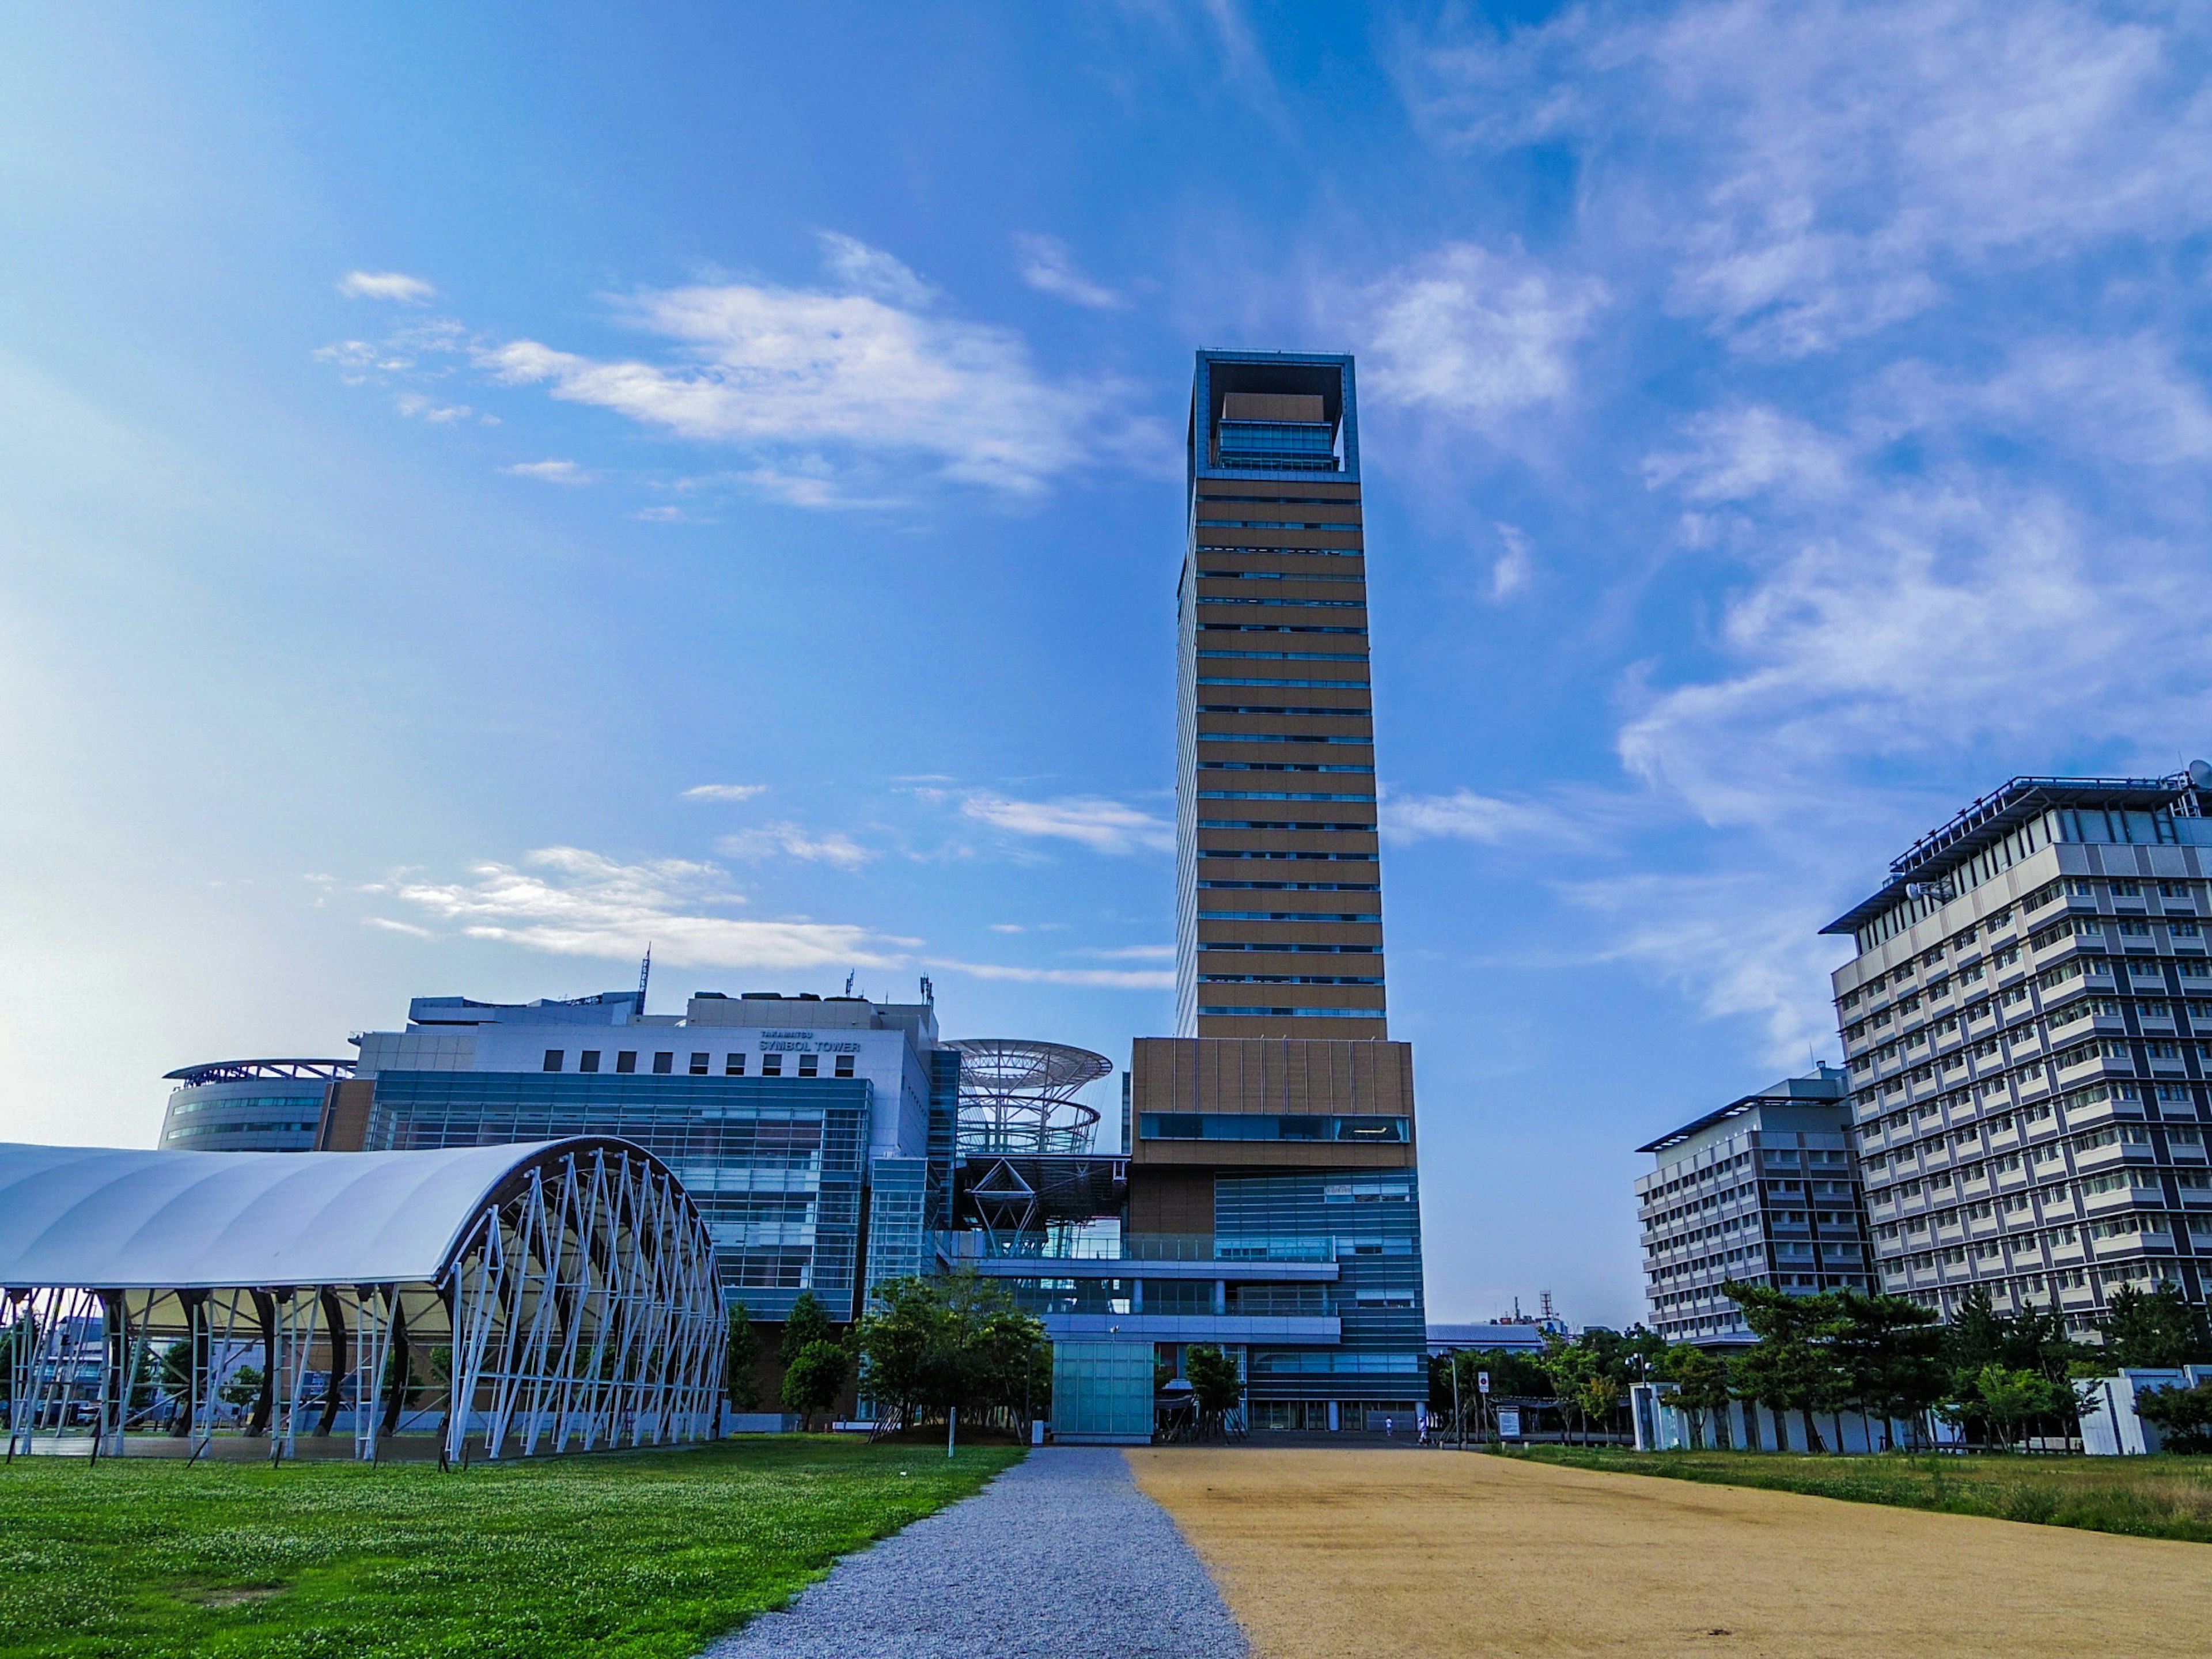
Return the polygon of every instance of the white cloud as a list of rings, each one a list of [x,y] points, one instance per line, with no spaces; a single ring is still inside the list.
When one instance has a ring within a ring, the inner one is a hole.
[[[345,297],[395,301],[408,303],[423,303],[435,296],[436,289],[427,281],[398,272],[373,272],[356,270],[347,272],[337,283],[337,291]]]
[[[416,925],[381,917],[372,916],[363,918],[363,925],[416,938],[428,939],[435,936],[431,930]]]
[[[723,836],[715,846],[725,855],[755,861],[779,855],[811,862],[828,863],[844,869],[857,868],[878,855],[840,831],[814,836],[797,824],[787,822],[769,824]]]
[[[842,504],[829,482],[793,486],[786,456],[816,457],[830,447],[865,457],[907,457],[934,461],[945,477],[1017,494],[1037,492],[1053,477],[1152,440],[1127,420],[1103,425],[1120,399],[1096,380],[1079,387],[1053,383],[1039,374],[1021,337],[1000,328],[932,315],[927,292],[899,262],[846,239],[826,239],[848,292],[822,293],[733,283],[642,293],[629,307],[636,325],[672,343],[674,362],[599,361],[525,339],[478,353],[477,362],[503,383],[544,385],[562,400],[594,404],[686,438],[738,445],[763,454],[762,483],[804,505]]]
[[[1571,140],[1586,152],[1585,216],[1667,251],[1674,303],[1744,349],[1787,357],[1824,350],[1925,310],[1960,273],[2050,259],[2110,236],[2185,237],[2212,223],[2212,100],[2203,96],[2201,58],[2154,8],[2128,16],[2048,0],[1987,5],[1964,0],[1713,0],[1661,9],[1621,4],[1581,6],[1512,34],[1437,38],[1412,53],[1403,79],[1415,107],[1447,141],[1487,146]]]
[[[1110,960],[1173,960],[1177,948],[1171,944],[1088,950],[1079,953]]]
[[[418,418],[432,424],[451,424],[467,418],[473,411],[469,406],[444,404],[419,393],[404,393],[395,399],[395,406],[399,413],[409,418]]]
[[[1799,419],[1762,405],[1702,414],[1683,423],[1690,449],[1647,457],[1644,470],[1649,487],[1675,485],[1686,498],[1700,502],[1738,501],[1766,493],[1826,500],[1840,497],[1853,483],[1850,446]]]
[[[933,968],[949,969],[987,980],[1067,986],[1152,990],[1173,989],[1176,975],[1170,970],[1043,969],[933,959],[927,964]]]
[[[1381,832],[1389,840],[1401,844],[1431,838],[1459,839],[1492,845],[1537,837],[1560,838],[1570,834],[1569,823],[1560,813],[1547,806],[1485,796],[1463,787],[1449,796],[1410,796],[1387,790],[1379,806]]]
[[[1516,250],[1499,255],[1469,242],[1447,245],[1374,284],[1365,295],[1368,388],[1379,399],[1422,407],[1489,430],[1516,412],[1566,399],[1573,386],[1572,352],[1607,299],[1604,285],[1595,279],[1547,270]]]
[[[848,290],[870,295],[891,305],[915,310],[928,307],[939,297],[936,291],[896,257],[837,232],[819,233],[825,268]]]
[[[756,798],[769,792],[771,787],[765,784],[704,784],[690,787],[683,792],[683,799],[730,802],[741,801]]]
[[[2212,408],[2202,384],[2176,363],[2172,349],[2154,337],[2136,335],[2118,339],[2047,338],[2023,342],[1995,374],[1978,381],[1948,377],[1922,362],[1904,362],[1886,373],[1868,400],[1869,438],[1966,423],[2045,441],[2060,449],[2130,465],[2172,466],[2212,459]]]
[[[661,505],[641,508],[629,515],[634,519],[643,522],[663,523],[699,522],[689,517],[682,508],[672,505]]]
[[[583,485],[592,482],[592,476],[572,459],[549,459],[540,461],[514,464],[501,469],[509,475],[544,482],[571,485]]]
[[[1144,850],[1172,850],[1175,843],[1172,824],[1121,802],[1094,797],[1061,798],[1048,801],[1026,801],[986,794],[970,795],[962,805],[965,815],[1013,834],[1074,841],[1097,852],[1119,854]]]
[[[1018,234],[1013,240],[1020,259],[1020,273],[1024,283],[1034,289],[1088,308],[1105,310],[1119,309],[1127,302],[1113,290],[1092,281],[1079,270],[1067,246],[1058,239],[1041,234]]]
[[[1534,568],[1527,537],[1516,527],[1501,522],[1494,526],[1505,550],[1494,562],[1492,569],[1492,598],[1501,602],[1527,589],[1533,581]]]
[[[899,966],[919,941],[884,935],[853,925],[744,920],[702,912],[744,903],[715,866],[672,860],[625,865],[586,849],[556,847],[528,854],[525,869],[492,862],[477,866],[467,883],[404,882],[397,888],[398,897],[471,937],[501,940],[555,954],[634,959],[651,944],[656,961],[675,965],[790,970]]]
[[[2008,750],[2034,757],[2047,770],[2053,748],[2124,733],[2155,749],[2185,742],[2207,716],[2199,643],[2212,623],[2212,584],[2197,551],[2092,530],[2060,501],[1967,473],[1944,481],[1863,487],[1830,514],[1751,528],[1761,556],[1757,577],[1727,605],[1715,644],[1725,665],[1717,673],[1653,693],[1620,732],[1619,752],[1632,772],[1677,791],[1710,823],[1801,823],[1808,802],[1832,797],[1858,765],[1970,760],[1984,768]]]
[[[1648,875],[1568,886],[1566,895],[1617,928],[1615,941],[1600,953],[1601,959],[1638,963],[1689,992],[1710,1018],[1750,1018],[1763,1028],[1766,1063],[1802,1073],[1818,1053],[1835,1053],[1834,1022],[1826,975],[1845,951],[1816,930],[1832,918],[1802,903],[1804,892],[1827,885],[1817,872],[1777,871],[1709,877]]]

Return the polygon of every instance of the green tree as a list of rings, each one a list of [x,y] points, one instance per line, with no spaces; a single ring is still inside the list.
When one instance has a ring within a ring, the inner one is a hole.
[[[2112,1292],[2100,1326],[2107,1354],[2113,1366],[2128,1369],[2164,1369],[2212,1361],[2212,1326],[2203,1306],[2188,1303],[2176,1285],[2162,1283],[2147,1294],[2125,1285]]]
[[[1830,1340],[1830,1356],[1841,1373],[1843,1390],[1865,1413],[1881,1421],[1886,1440],[1893,1420],[1917,1424],[1923,1415],[1947,1396],[1951,1379],[1945,1357],[1947,1336],[1935,1311],[1909,1299],[1884,1294],[1870,1295],[1848,1289],[1834,1293],[1837,1317]]]
[[[2194,1455],[2212,1452],[2212,1381],[2191,1387],[2174,1386],[2138,1393],[2136,1409],[2142,1419],[2160,1430],[2163,1450]]]
[[[223,1403],[242,1411],[252,1405],[258,1398],[264,1374],[258,1368],[247,1365],[239,1367],[218,1390],[218,1397]]]
[[[1832,1295],[1797,1296],[1774,1287],[1728,1281],[1722,1288],[1742,1309],[1746,1325],[1759,1340],[1732,1365],[1732,1380],[1739,1395],[1765,1404],[1778,1413],[1792,1409],[1801,1413],[1809,1451],[1826,1453],[1814,1413],[1834,1410],[1846,1397],[1847,1387],[1830,1349],[1839,1312]]]
[[[732,1410],[746,1413],[758,1409],[759,1387],[757,1366],[760,1347],[759,1337],[751,1322],[747,1305],[741,1301],[732,1302],[726,1314],[725,1392]]]
[[[834,1406],[850,1373],[851,1357],[843,1346],[835,1341],[817,1340],[800,1350],[787,1365],[781,1385],[781,1401],[787,1409],[801,1414],[802,1428],[811,1427],[813,1414]]]
[[[1659,1364],[1660,1374],[1674,1385],[1673,1404],[1686,1415],[1693,1449],[1703,1449],[1705,1415],[1711,1413],[1721,1445],[1729,1446],[1728,1407],[1733,1396],[1725,1364],[1713,1353],[1683,1343],[1668,1348]]]
[[[1200,1416],[1200,1431],[1219,1432],[1227,1415],[1242,1402],[1244,1384],[1236,1361],[1214,1345],[1200,1345],[1190,1347],[1184,1353],[1184,1373],[1192,1388]]]
[[[2054,1415],[2071,1407],[2072,1390],[2032,1370],[2008,1369],[1995,1363],[1984,1366],[1973,1380],[1970,1401],[1976,1414],[1990,1425],[2006,1447],[2014,1446],[2028,1423],[2036,1418]]]
[[[1049,1401],[1052,1352],[1041,1322],[1018,1310],[1005,1288],[970,1273],[938,1279],[903,1279],[878,1285],[871,1310],[855,1334],[869,1396],[889,1409],[885,1426],[911,1426],[924,1411],[1036,1410]]]
[[[789,1366],[805,1348],[816,1343],[836,1340],[836,1330],[825,1310],[811,1290],[800,1291],[784,1322],[778,1357],[784,1365]]]

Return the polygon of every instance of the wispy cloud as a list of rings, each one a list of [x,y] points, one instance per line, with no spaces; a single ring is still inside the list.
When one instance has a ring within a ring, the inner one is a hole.
[[[1449,795],[1407,795],[1387,790],[1379,806],[1381,832],[1386,839],[1402,844],[1426,839],[1456,839],[1492,845],[1535,838],[1582,838],[1565,816],[1547,805],[1482,795],[1464,787]]]
[[[592,475],[573,459],[550,459],[538,461],[513,464],[504,468],[504,471],[515,477],[566,485],[580,486],[592,482]]]
[[[596,405],[684,438],[735,445],[759,454],[766,487],[792,477],[788,460],[837,449],[857,458],[904,458],[934,464],[943,477],[1022,495],[1106,453],[1132,453],[1149,439],[1114,412],[1120,402],[1099,382],[1059,384],[1039,372],[1021,337],[1001,328],[938,314],[934,293],[895,258],[843,236],[823,238],[834,292],[730,283],[639,293],[626,307],[631,321],[673,347],[670,361],[600,361],[526,339],[481,351],[477,362],[506,385],[544,385],[556,398]],[[838,505],[841,493],[817,476],[804,489],[786,484],[785,497],[801,505]]]
[[[1126,302],[1119,294],[1093,281],[1079,270],[1067,246],[1054,237],[1032,234],[1018,234],[1014,238],[1022,278],[1030,287],[1085,307],[1101,310],[1120,309]]]
[[[497,863],[479,865],[465,882],[403,881],[395,889],[398,897],[470,937],[495,939],[553,954],[630,959],[652,945],[656,960],[675,965],[793,970],[900,966],[921,941],[885,935],[859,926],[799,921],[756,921],[712,914],[745,902],[711,864],[672,860],[625,864],[586,849],[556,846],[531,853],[520,867]]]
[[[375,272],[355,270],[345,273],[337,282],[337,291],[345,297],[384,300],[415,304],[425,303],[435,296],[437,289],[428,281],[398,272]]]
[[[1072,841],[1102,853],[1119,854],[1144,851],[1172,851],[1175,842],[1172,824],[1120,801],[1094,797],[1068,797],[1043,801],[1022,800],[991,794],[975,794],[965,799],[961,808],[966,816],[1014,835]]]
[[[1788,357],[1826,350],[1925,311],[1970,273],[2048,258],[2116,234],[2173,240],[2212,225],[2212,109],[2194,53],[2179,49],[2180,13],[2123,15],[2085,5],[1893,0],[1888,3],[1708,2],[1662,8],[1611,3],[1572,7],[1544,23],[1504,33],[1455,21],[1407,55],[1401,81],[1419,116],[1445,141],[1482,148],[1564,142],[1619,164],[1593,173],[1584,211],[1661,251],[1670,265],[1670,301],[1745,351]]]
[[[753,861],[780,856],[806,861],[825,863],[846,869],[856,868],[875,858],[878,854],[840,831],[817,835],[810,833],[796,823],[786,822],[765,825],[723,836],[716,843],[716,850],[727,856]]]
[[[423,421],[433,425],[452,424],[466,419],[474,412],[470,406],[442,404],[420,393],[404,393],[395,398],[395,407],[402,416]]]
[[[1573,352],[1607,299],[1605,284],[1594,278],[1547,270],[1516,248],[1497,253],[1469,242],[1447,245],[1371,286],[1364,297],[1368,388],[1376,397],[1495,431],[1505,418],[1540,405],[1563,402],[1573,389]]]
[[[431,930],[416,925],[377,916],[371,916],[362,919],[366,926],[415,938],[428,939],[436,937]]]
[[[769,792],[771,785],[752,783],[749,784],[703,784],[686,788],[683,793],[683,799],[722,802],[736,802],[754,799]]]
[[[1492,563],[1491,576],[1491,598],[1500,602],[1524,592],[1534,580],[1534,567],[1528,537],[1515,526],[1501,523],[1494,526],[1504,549]]]

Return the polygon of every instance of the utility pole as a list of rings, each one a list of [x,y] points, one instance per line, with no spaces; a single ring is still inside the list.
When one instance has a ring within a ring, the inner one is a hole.
[[[1455,1352],[1452,1358],[1452,1372],[1455,1418],[1459,1449],[1465,1450],[1465,1423],[1461,1395],[1461,1369],[1457,1362],[1458,1357]]]

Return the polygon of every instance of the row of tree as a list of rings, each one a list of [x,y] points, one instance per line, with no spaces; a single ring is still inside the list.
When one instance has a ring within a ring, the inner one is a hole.
[[[866,1316],[847,1328],[836,1326],[811,1291],[801,1292],[783,1325],[778,1356],[783,1367],[780,1403],[811,1426],[817,1414],[833,1408],[856,1373],[878,1410],[879,1432],[893,1432],[956,1411],[972,1422],[996,1414],[1021,1421],[1048,1406],[1052,1376],[1051,1347],[1041,1322],[1019,1310],[1003,1287],[971,1273],[938,1279],[905,1278],[877,1285]],[[744,1304],[730,1309],[726,1379],[727,1396],[737,1411],[759,1409],[759,1338]]]
[[[2122,1368],[2161,1368],[2212,1362],[2212,1322],[2172,1286],[2114,1291],[2094,1346],[2074,1340],[2056,1309],[2001,1314],[1980,1288],[1969,1291],[1948,1325],[1934,1311],[1906,1298],[1847,1291],[1800,1297],[1761,1285],[1730,1284],[1726,1292],[1741,1308],[1754,1341],[1727,1358],[1638,1328],[1624,1334],[1595,1329],[1571,1340],[1548,1332],[1541,1354],[1462,1353],[1431,1366],[1431,1403],[1449,1409],[1456,1370],[1460,1401],[1473,1401],[1475,1373],[1487,1370],[1498,1395],[1553,1401],[1573,1432],[1618,1431],[1629,1385],[1642,1380],[1668,1382],[1673,1403],[1687,1413],[1693,1443],[1701,1444],[1708,1419],[1728,1444],[1730,1405],[1741,1402],[1753,1449],[1759,1449],[1758,1408],[1798,1417],[1809,1449],[1826,1450],[1820,1419],[1829,1419],[1841,1440],[1841,1414],[1861,1413],[1872,1424],[1908,1424],[1915,1435],[1932,1414],[1962,1425],[1969,1439],[2011,1445],[2039,1425],[2071,1434],[2079,1408],[2075,1381]],[[2212,1389],[2173,1391],[2142,1413],[2176,1415],[2168,1439],[2182,1449],[2200,1434],[2212,1445]]]

